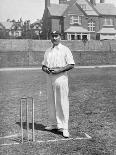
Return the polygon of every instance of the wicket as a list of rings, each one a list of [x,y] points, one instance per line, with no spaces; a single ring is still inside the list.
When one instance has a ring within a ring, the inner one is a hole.
[[[28,100],[30,99],[31,100],[32,108],[32,141],[34,142],[35,141],[34,126],[34,101],[33,97],[24,97],[20,99],[20,118],[21,132],[21,142],[24,143],[24,139],[23,124],[23,108],[26,107],[26,122],[27,136],[27,140],[29,143],[29,104]],[[24,106],[22,105],[25,104]]]

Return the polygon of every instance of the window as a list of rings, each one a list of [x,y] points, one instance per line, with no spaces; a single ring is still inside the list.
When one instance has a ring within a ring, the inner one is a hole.
[[[95,22],[92,21],[88,23],[88,31],[91,32],[95,32]]]
[[[84,10],[86,10],[86,4],[80,4],[80,7]]]
[[[71,33],[67,34],[67,40],[81,40],[85,38],[86,40],[90,37],[86,34],[81,33],[81,34],[78,33],[70,34]]]
[[[70,19],[70,24],[77,24],[81,25],[82,21],[82,17],[80,16],[71,16]]]
[[[77,40],[81,40],[81,35],[77,35]]]
[[[108,26],[112,26],[113,24],[113,19],[111,18],[104,18],[104,25]]]
[[[15,35],[16,37],[20,36],[19,32],[17,31],[16,30]]]

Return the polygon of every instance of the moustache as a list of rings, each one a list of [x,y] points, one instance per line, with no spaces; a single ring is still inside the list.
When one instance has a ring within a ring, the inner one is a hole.
[[[57,41],[57,39],[53,39],[53,41]]]

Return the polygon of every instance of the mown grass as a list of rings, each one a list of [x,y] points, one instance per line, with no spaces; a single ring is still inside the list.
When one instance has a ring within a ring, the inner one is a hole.
[[[95,68],[97,69],[73,69],[69,74],[69,86],[70,90],[69,94],[70,104],[70,112],[69,129],[71,136],[75,138],[77,136],[83,137],[86,132],[93,138],[88,140],[74,140],[60,141],[48,143],[28,143],[16,145],[6,146],[0,146],[0,154],[3,155],[39,155],[53,155],[57,154],[62,155],[62,154],[73,155],[116,155],[116,103],[115,105],[116,97],[116,68],[107,68],[101,69]],[[50,132],[44,131],[44,127],[49,123],[47,111],[46,98],[46,76],[41,70],[35,71],[14,71],[0,72],[0,137],[20,133],[20,118],[19,120],[20,112],[20,98],[23,96],[33,96],[35,103],[35,133],[36,141],[41,140],[55,139],[59,139],[63,138],[61,134],[56,132]],[[1,144],[5,143],[10,144],[18,139],[0,139]],[[24,131],[26,135],[26,122],[24,117]],[[31,128],[31,107],[30,109],[30,130]],[[22,112],[25,114],[25,107]]]

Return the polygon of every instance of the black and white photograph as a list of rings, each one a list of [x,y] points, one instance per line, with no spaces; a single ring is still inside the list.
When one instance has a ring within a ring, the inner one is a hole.
[[[0,0],[0,155],[116,155],[116,0]]]

